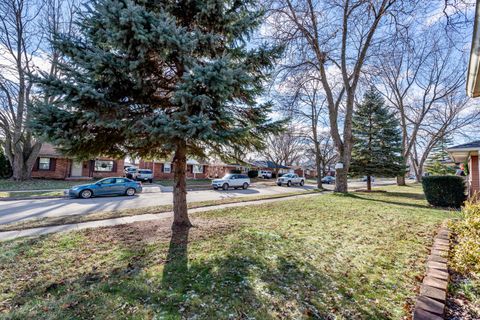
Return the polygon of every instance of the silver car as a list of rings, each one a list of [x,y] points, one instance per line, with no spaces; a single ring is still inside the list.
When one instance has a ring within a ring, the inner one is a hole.
[[[223,177],[224,178],[218,179],[214,179],[212,182],[212,187],[216,190],[220,188],[224,190],[227,190],[232,187],[235,189],[241,188],[246,189],[249,187],[250,183],[250,179],[248,176],[241,174],[228,174]]]

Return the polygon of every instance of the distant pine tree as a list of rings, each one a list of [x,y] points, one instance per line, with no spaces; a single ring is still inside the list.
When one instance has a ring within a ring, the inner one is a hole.
[[[391,114],[385,106],[385,102],[378,91],[371,89],[365,93],[362,103],[358,105],[353,118],[353,130],[352,130],[354,142],[352,152],[352,160],[349,172],[355,175],[367,176],[367,189],[371,191],[371,176],[395,176],[402,173],[405,169],[402,163],[401,146],[401,134],[398,121],[392,113]]]
[[[425,164],[426,172],[432,175],[451,175],[455,174],[455,168],[447,163],[451,163],[451,159],[447,151],[448,145],[452,145],[452,139],[449,137],[444,137],[433,147]]]
[[[258,98],[263,92],[276,58],[280,58],[281,48],[262,45],[256,47],[248,46],[247,42],[253,31],[262,24],[264,11],[256,0],[151,1],[94,0],[87,3],[79,21],[79,34],[74,36],[57,35],[54,45],[62,54],[61,77],[49,77],[45,74],[37,81],[44,91],[54,101],[36,106],[32,126],[36,132],[55,144],[67,155],[83,158],[101,155],[152,158],[164,158],[173,156],[174,190],[174,226],[189,226],[186,198],[186,158],[193,156],[202,158],[212,153],[225,157],[234,146],[243,146],[248,152],[262,147],[265,135],[278,131],[283,123],[270,121],[271,103],[258,103]]]

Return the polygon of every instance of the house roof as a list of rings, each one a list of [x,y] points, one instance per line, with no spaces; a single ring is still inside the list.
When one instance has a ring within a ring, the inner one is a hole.
[[[253,161],[249,163],[252,164],[250,165],[261,168],[277,169],[275,168],[284,169],[288,169],[290,168],[282,165],[277,165],[275,162],[271,161]]]
[[[462,162],[466,160],[471,155],[477,155],[479,150],[480,150],[480,140],[476,140],[471,142],[447,148],[447,151],[454,162]]]
[[[480,149],[480,140],[476,140],[471,142],[455,146],[449,148],[446,150],[453,150],[451,151],[462,149],[471,149],[476,150]]]
[[[58,157],[63,157],[63,156],[52,144],[48,143],[42,143],[42,145],[39,152],[39,156]]]

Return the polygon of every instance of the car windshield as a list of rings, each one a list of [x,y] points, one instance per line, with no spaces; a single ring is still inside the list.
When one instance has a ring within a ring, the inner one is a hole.
[[[286,174],[282,177],[291,177],[293,175],[289,174]]]
[[[152,173],[151,170],[139,170],[139,173],[144,174],[148,174]]]
[[[221,179],[230,179],[235,175],[231,174],[228,174],[226,175]]]

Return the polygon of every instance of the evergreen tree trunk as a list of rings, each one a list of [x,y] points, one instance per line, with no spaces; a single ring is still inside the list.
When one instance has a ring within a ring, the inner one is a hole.
[[[186,156],[187,152],[186,141],[180,141],[177,145],[175,153],[173,162],[174,168],[174,178],[173,201],[174,205],[173,207],[174,215],[174,219],[172,228],[179,227],[188,227],[192,226],[188,216],[187,203],[186,194],[187,196],[186,179],[187,158]]]
[[[370,191],[371,191],[371,177],[369,174],[367,177],[367,190]]]

